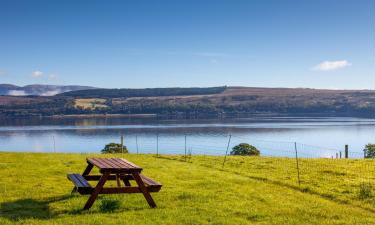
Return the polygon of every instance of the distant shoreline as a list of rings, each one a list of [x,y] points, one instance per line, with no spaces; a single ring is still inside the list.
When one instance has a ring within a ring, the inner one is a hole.
[[[101,118],[105,117],[116,118],[152,118],[157,117],[157,114],[72,114],[68,115],[57,115],[47,116],[43,116],[41,117],[52,118]]]

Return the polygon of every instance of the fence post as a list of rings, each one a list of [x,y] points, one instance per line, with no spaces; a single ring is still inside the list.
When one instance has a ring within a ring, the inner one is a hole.
[[[136,134],[136,147],[137,155],[139,153],[138,144],[138,139]]]
[[[122,134],[120,139],[121,145],[121,152],[124,153],[124,147],[123,149],[124,143],[124,138]]]
[[[348,158],[348,145],[345,145],[345,158]]]
[[[231,139],[231,135],[229,135],[229,136],[226,152],[224,158],[222,167],[224,168],[224,165],[226,161],[226,157],[228,152]]]
[[[340,150],[339,154],[341,160],[342,157],[342,152]]]
[[[187,159],[187,155],[186,157],[187,151],[187,137],[185,134],[185,145],[184,150],[185,162]]]
[[[295,149],[296,166],[297,168],[298,181],[299,187],[300,185],[300,173],[299,168],[298,155],[297,144],[295,141],[294,145]]]
[[[156,149],[156,156],[160,155],[158,154],[159,146],[159,134],[157,134],[156,139],[156,146],[157,144]]]
[[[53,143],[54,153],[56,153],[56,149],[55,136],[53,134]]]

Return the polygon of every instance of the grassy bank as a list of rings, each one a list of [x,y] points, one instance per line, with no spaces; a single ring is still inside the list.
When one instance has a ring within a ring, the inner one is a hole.
[[[79,154],[0,153],[0,224],[149,224],[315,224],[375,224],[375,204],[370,192],[365,196],[360,197],[360,184],[372,182],[372,168],[375,164],[372,160],[346,160],[306,159],[300,162],[300,184],[298,184],[294,159],[259,157],[255,158],[229,157],[223,169],[222,164],[223,157],[196,156],[185,162],[181,156],[165,156],[157,158],[151,155],[125,155],[124,157],[144,168],[144,174],[164,184],[161,191],[153,194],[158,207],[151,210],[141,194],[101,196],[90,211],[81,211],[88,196],[70,195],[72,184],[65,178],[68,172],[82,172],[86,164],[85,158],[93,155]],[[100,207],[108,199],[119,201],[121,206],[113,212],[107,212]]]

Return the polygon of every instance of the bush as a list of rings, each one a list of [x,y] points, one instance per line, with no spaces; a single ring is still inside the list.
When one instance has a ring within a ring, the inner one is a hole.
[[[372,192],[373,188],[371,184],[367,183],[362,183],[361,182],[360,187],[358,195],[359,199],[363,200],[369,198],[373,197],[372,196]]]
[[[242,144],[236,145],[236,146],[232,148],[231,155],[235,155],[252,156],[258,156],[260,155],[260,151],[255,147],[249,144],[245,143],[240,143]]]
[[[126,146],[116,143],[110,143],[106,145],[101,151],[103,154],[109,153],[113,154],[111,153],[128,153],[128,151],[126,147]]]
[[[100,211],[105,212],[112,212],[119,208],[120,208],[121,204],[120,205],[120,201],[112,199],[103,199],[101,202],[101,204],[99,206]]]
[[[375,158],[375,144],[370,144],[370,143],[366,145],[364,151],[365,158]]]

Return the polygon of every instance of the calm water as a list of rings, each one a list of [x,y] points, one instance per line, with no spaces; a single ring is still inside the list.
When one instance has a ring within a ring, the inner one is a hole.
[[[185,135],[186,137],[186,151],[195,154],[220,155],[225,154],[230,136],[229,149],[236,144],[246,142],[254,145],[260,149],[263,155],[286,156],[295,156],[294,142],[297,142],[297,149],[300,156],[313,157],[331,157],[344,150],[344,145],[348,143],[351,157],[362,157],[362,150],[365,144],[371,142],[375,143],[375,119],[355,118],[340,118],[336,117],[324,118],[302,117],[258,117],[254,118],[237,119],[185,120],[168,120],[146,119],[138,120],[123,118],[91,119],[40,119],[4,120],[0,121],[0,151],[61,152],[100,152],[104,145],[110,142],[120,142],[120,136],[124,134],[125,144],[131,152],[148,153],[162,153],[185,154]]]

